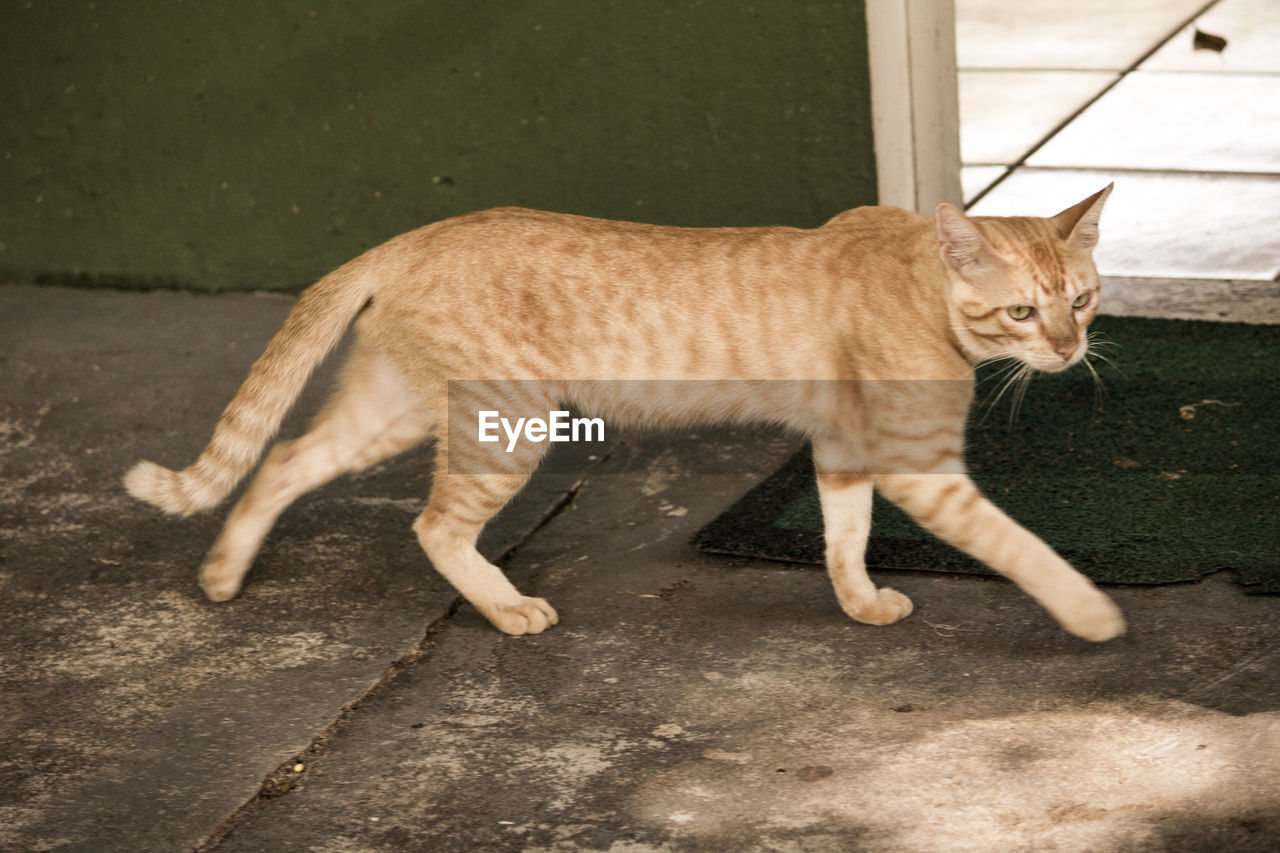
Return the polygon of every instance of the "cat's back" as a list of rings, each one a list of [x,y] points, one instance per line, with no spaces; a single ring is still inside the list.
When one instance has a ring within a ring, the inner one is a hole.
[[[455,254],[468,251],[501,249],[503,254],[525,254],[530,251],[571,255],[596,247],[615,252],[631,250],[648,246],[675,247],[683,244],[708,246],[768,232],[800,230],[781,228],[694,228],[607,219],[519,207],[499,207],[460,215],[434,223],[402,237],[421,251]]]
[[[722,290],[751,290],[754,283],[779,278],[767,273],[788,265],[795,271],[818,258],[823,229],[804,229],[781,226],[701,228],[648,224],[504,206],[437,222],[401,236],[370,253],[383,255],[382,271],[396,270],[384,276],[383,299],[420,299],[429,294],[439,299],[466,300],[566,297],[576,297],[603,304],[613,299],[670,301],[697,291],[703,299]]]
[[[439,222],[418,231],[436,243],[448,243],[461,238],[472,245],[493,239],[509,247],[512,239],[546,243],[562,249],[565,240],[597,241],[615,250],[631,245],[651,245],[670,249],[685,246],[707,250],[754,244],[782,245],[791,242],[816,242],[824,238],[855,235],[861,239],[888,242],[932,232],[933,219],[895,206],[862,206],[841,212],[816,229],[784,226],[711,227],[685,227],[606,219],[518,207],[501,207],[465,214]]]
[[[760,310],[821,313],[841,308],[833,300],[850,304],[853,291],[869,289],[868,303],[893,299],[900,282],[935,278],[937,263],[933,219],[896,208],[868,206],[844,211],[816,229],[781,226],[694,228],[611,220],[515,207],[495,208],[445,219],[401,236],[368,254],[383,256],[376,264],[383,283],[378,289],[383,306],[399,314],[405,308],[499,313],[512,307],[558,300],[574,312],[667,310],[697,303],[700,312]]]
[[[831,218],[822,226],[822,230],[887,250],[898,247],[904,250],[914,251],[915,244],[922,238],[932,235],[935,222],[929,217],[900,208],[888,206],[863,206],[844,211]]]

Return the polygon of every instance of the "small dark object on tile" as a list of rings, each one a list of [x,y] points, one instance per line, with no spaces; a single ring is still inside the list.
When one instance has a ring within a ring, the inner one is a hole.
[[[1199,50],[1203,49],[1218,52],[1222,52],[1228,44],[1227,38],[1201,31],[1197,28],[1194,33],[1193,42],[1194,49]]]

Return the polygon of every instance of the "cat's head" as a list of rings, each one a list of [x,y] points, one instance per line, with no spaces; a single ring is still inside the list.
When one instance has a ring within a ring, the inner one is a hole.
[[[1008,217],[967,218],[958,208],[943,202],[936,211],[940,255],[950,280],[949,297],[952,327],[960,346],[971,362],[1012,357],[1034,368],[1055,373],[1082,361],[1087,351],[1087,328],[1099,308],[1099,279],[1091,254],[1099,239],[1099,216],[1113,185],[1050,218]]]

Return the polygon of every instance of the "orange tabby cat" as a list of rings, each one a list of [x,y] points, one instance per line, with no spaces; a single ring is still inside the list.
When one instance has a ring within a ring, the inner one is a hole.
[[[841,606],[854,620],[879,626],[895,622],[913,610],[909,598],[869,581],[864,562],[874,487],[937,535],[1014,580],[1072,633],[1098,642],[1125,630],[1119,608],[1052,550],[985,499],[964,472],[962,442],[977,363],[1004,358],[1041,371],[1061,371],[1084,359],[1086,330],[1097,309],[1099,281],[1091,256],[1109,187],[1051,218],[970,218],[944,203],[933,219],[893,208],[864,207],[844,212],[819,228],[683,229],[599,220],[520,209],[497,209],[445,220],[399,236],[346,264],[305,291],[217,423],[212,440],[193,465],[179,473],[142,461],[124,477],[129,493],[170,513],[185,515],[217,505],[252,468],[310,375],[355,319],[356,341],[339,387],[306,436],[274,447],[200,569],[200,583],[213,601],[234,597],[261,543],[282,510],[298,496],[344,472],[362,469],[429,438],[437,439],[436,475],[428,504],[412,527],[434,566],[500,630],[513,634],[542,632],[559,618],[546,600],[524,596],[474,547],[482,527],[523,486],[548,446],[542,442],[480,442],[476,428],[482,413],[542,419],[565,404],[614,423],[683,424],[711,421],[773,421],[801,431],[812,440],[827,544],[827,565]]]

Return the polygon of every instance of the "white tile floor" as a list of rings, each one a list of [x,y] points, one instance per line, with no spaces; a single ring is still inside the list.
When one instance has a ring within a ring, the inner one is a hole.
[[[960,68],[1053,69],[1125,71],[1204,6],[1207,0],[956,0],[958,62]]]
[[[1192,72],[1137,72],[1128,75],[1026,160],[1030,166],[1110,168],[1128,170],[1280,173],[1280,75]]]
[[[965,164],[1010,164],[1016,162],[1056,130],[1069,117],[1082,109],[1119,76],[1116,72],[1072,71],[967,70],[959,72],[962,148]]]
[[[1097,255],[1104,276],[1275,281],[1280,269],[1280,0],[1037,0],[1036,4],[1003,0],[956,0],[964,190],[975,214],[1051,214],[1114,180],[1117,186],[1103,220],[1104,239]],[[1222,53],[1192,48],[1194,26],[1229,40]]]
[[[1221,0],[1196,20],[1196,25],[1206,32],[1230,37],[1228,48],[1220,53],[1205,50],[1191,51],[1185,49],[1192,39],[1192,28],[1188,26],[1140,66],[1143,71],[1213,71],[1280,73],[1280,4],[1274,0]]]

